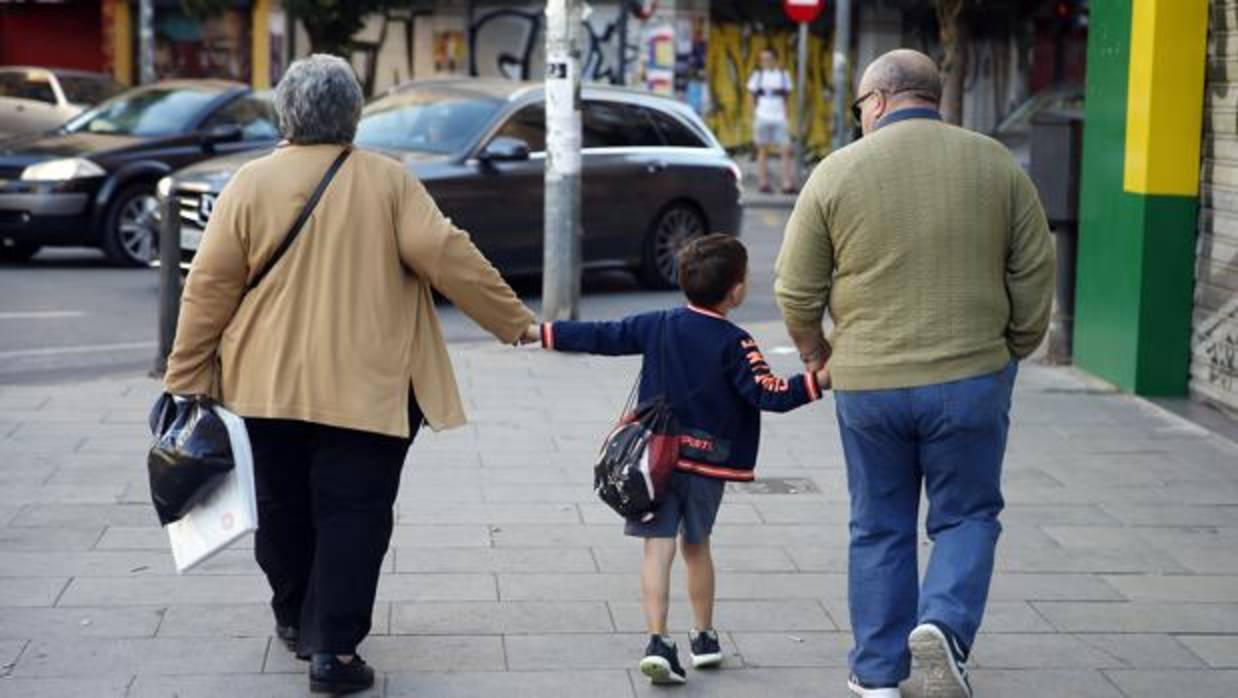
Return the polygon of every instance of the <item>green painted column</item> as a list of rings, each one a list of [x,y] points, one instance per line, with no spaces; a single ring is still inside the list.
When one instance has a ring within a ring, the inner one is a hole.
[[[1080,233],[1077,265],[1074,352],[1076,365],[1125,389],[1142,395],[1183,395],[1187,392],[1205,64],[1208,0],[1092,0],[1088,52],[1088,81],[1080,205]]]

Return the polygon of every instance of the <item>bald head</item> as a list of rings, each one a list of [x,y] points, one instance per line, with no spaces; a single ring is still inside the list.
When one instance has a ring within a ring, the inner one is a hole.
[[[940,101],[942,90],[942,81],[936,65],[929,57],[917,51],[906,49],[899,49],[887,53],[874,60],[864,72],[859,88],[860,124],[863,132],[867,134],[874,130],[884,115],[905,107],[936,107]]]
[[[920,52],[908,49],[899,49],[887,53],[874,60],[865,71],[860,84],[860,94],[875,90],[880,90],[890,95],[911,94],[925,101],[939,102],[942,91],[941,78],[937,67],[933,60]]]

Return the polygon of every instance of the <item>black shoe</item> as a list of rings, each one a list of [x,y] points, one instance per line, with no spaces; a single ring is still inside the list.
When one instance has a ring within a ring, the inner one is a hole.
[[[639,665],[640,671],[654,684],[682,684],[686,682],[686,673],[679,662],[675,643],[659,635],[652,635],[644,656]]]
[[[357,655],[349,663],[342,663],[335,655],[314,653],[309,671],[310,689],[312,693],[349,694],[365,690],[373,686],[375,681],[374,671]]]
[[[694,668],[705,668],[716,667],[722,663],[723,657],[717,633],[714,629],[702,631],[691,631],[689,635],[691,660]]]
[[[288,651],[293,652],[297,659],[303,661],[310,661],[310,655],[298,653],[297,648],[299,640],[299,629],[294,626],[285,626],[277,623],[275,627],[276,638],[285,646]]]

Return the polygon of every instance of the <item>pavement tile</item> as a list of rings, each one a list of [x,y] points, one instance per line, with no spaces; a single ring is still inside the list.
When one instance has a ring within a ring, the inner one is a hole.
[[[380,578],[377,594],[378,600],[397,602],[435,601],[490,601],[499,599],[493,574],[441,574],[394,574],[384,575]]]
[[[1214,526],[1231,527],[1238,526],[1238,505],[1177,505],[1166,503],[1150,504],[1108,503],[1100,506],[1106,513],[1121,523],[1132,526]]]
[[[144,527],[120,526],[109,526],[103,532],[94,548],[101,551],[130,550],[162,551],[170,555],[168,535],[165,531],[155,525]],[[248,536],[233,544],[230,549],[253,549],[252,536]]]
[[[28,642],[27,640],[0,640],[0,677],[4,677],[16,662]]]
[[[688,683],[674,689],[677,698],[781,698],[829,695],[845,696],[847,670],[836,668],[773,668],[769,669],[747,669],[736,671],[692,672]],[[651,686],[645,678],[632,669],[631,673],[636,697],[665,696],[668,691],[663,687]],[[904,698],[919,698],[918,694],[904,691]]]
[[[1211,667],[1221,669],[1238,669],[1238,640],[1232,635],[1181,635],[1176,638],[1178,642],[1184,645]],[[1151,667],[1149,663],[1134,666]]]
[[[94,677],[109,676],[204,674],[251,674],[260,672],[268,643],[267,639],[227,639],[205,638],[179,639],[142,639],[111,638],[107,639],[79,639],[35,640],[26,650],[11,674],[18,677]]]
[[[1012,602],[992,601],[986,608],[981,631],[982,635],[993,633],[1056,633],[1055,628],[1028,603],[1020,601]],[[845,599],[825,599],[823,603],[829,614],[838,624],[840,629],[850,632],[851,628],[848,605]]]
[[[399,524],[498,524],[521,523],[557,524],[575,524],[580,522],[580,514],[575,504],[527,503],[491,503],[481,504],[427,502],[414,506],[401,508]]]
[[[501,672],[506,670],[504,650],[505,638],[495,635],[440,635],[436,636],[370,636],[357,650],[377,672],[437,672],[441,671],[464,672],[486,671]],[[268,673],[295,673],[304,678],[306,663],[297,659],[281,645],[273,642],[264,669]]]
[[[1070,670],[1052,669],[988,670],[979,669],[969,672],[975,694],[986,698],[1038,698],[1042,697],[1081,698],[1127,698],[1112,685],[1100,671],[1083,669]],[[1167,698],[1173,694],[1164,694],[1158,698]]]
[[[598,601],[562,602],[470,602],[402,603],[393,604],[391,630],[393,634],[454,635],[540,633],[605,632],[615,630],[607,604]]]
[[[428,553],[401,554],[397,557],[396,572],[526,572],[530,573],[593,572],[597,569],[593,556],[588,548],[438,548]]]
[[[213,604],[175,604],[167,607],[163,614],[163,622],[158,627],[158,637],[177,638],[197,637],[252,638],[267,638],[273,634],[274,620],[269,604],[263,603],[237,604],[217,603]],[[379,602],[374,607],[371,633],[375,635],[389,635],[390,604]]]
[[[430,673],[426,672],[388,674],[385,695],[389,698],[421,698],[429,696],[436,698],[544,698],[549,695],[578,696],[583,689],[592,698],[632,698],[632,687],[627,673],[619,670],[601,671],[485,672]]]
[[[432,548],[470,546],[489,547],[491,543],[491,531],[488,526],[477,524],[468,525],[398,525],[394,527],[390,545],[394,548]],[[426,555],[434,554],[429,550]]]
[[[117,608],[96,607],[86,608],[0,608],[0,638],[7,639],[38,640],[101,637],[153,637],[163,617],[164,609],[156,607],[137,607]]]
[[[1112,670],[1105,673],[1127,698],[1164,698],[1168,696],[1189,696],[1193,698],[1232,698],[1238,694],[1238,671],[1144,670]]]
[[[1116,589],[1125,597],[1134,601],[1219,603],[1217,602],[1238,603],[1238,575],[1229,576],[1181,575],[1113,575],[1104,577],[1105,581]]]
[[[208,575],[179,577],[155,576],[132,578],[94,577],[79,577],[72,580],[57,604],[62,607],[147,605],[153,603],[173,605],[186,604],[265,602],[270,598],[270,590],[265,580],[259,575]]]
[[[848,654],[852,646],[852,637],[850,633],[836,632],[796,632],[761,633],[735,632],[730,633],[746,666],[757,667],[846,667],[848,663]]]
[[[1138,602],[1034,602],[1035,609],[1057,629],[1064,632],[1181,633],[1221,633],[1238,634],[1238,604],[1164,603]]]
[[[160,676],[141,675],[134,681],[127,694],[120,693],[128,698],[218,698],[222,696],[249,696],[267,698],[304,698],[308,691],[308,682],[303,663],[301,672],[296,674],[247,675]],[[381,679],[378,686],[368,691],[352,694],[358,698],[372,698],[382,695]]]
[[[102,526],[96,526],[76,528],[27,528],[0,526],[0,552],[25,551],[34,552],[57,551],[88,551],[99,540],[104,530]],[[0,574],[6,574],[4,570],[0,568]]]
[[[832,631],[839,629],[822,604],[808,599],[789,599],[773,601],[757,601],[749,600],[729,601],[721,600],[716,603],[714,614],[714,624],[721,632]],[[622,632],[645,632],[646,624],[639,602],[625,602],[611,601],[609,605],[616,629]],[[689,603],[682,602],[670,604],[668,624],[673,633],[683,633],[692,626],[692,615]]]
[[[990,599],[1001,601],[1069,600],[1074,601],[1098,601],[1121,600],[1122,595],[1098,575],[1084,574],[1063,574],[1049,573],[1039,574],[1005,573],[999,572],[994,576],[990,592]]]
[[[1111,656],[1119,662],[1118,666],[1134,668],[1198,668],[1204,665],[1202,661],[1184,647],[1180,640],[1166,634],[1120,634],[1080,634],[1073,636],[1080,641]]]
[[[562,669],[627,669],[639,662],[649,638],[645,633],[602,634],[538,635],[512,635],[504,638],[508,665],[511,671],[530,671]],[[734,645],[723,633],[720,638],[724,655],[723,668],[734,668],[742,665]],[[690,661],[687,636],[684,632],[676,635],[675,639],[680,650],[681,661],[687,666]]]
[[[739,546],[719,545],[711,544],[711,551],[716,570],[721,574],[733,572],[793,572],[797,569],[791,558],[784,549],[776,547]],[[633,575],[638,574],[643,556],[643,551],[639,541],[631,540],[628,544],[621,547],[617,545],[598,546],[591,549],[601,572],[625,572]]]
[[[0,698],[127,698],[129,685],[134,679],[130,676],[98,676],[89,678],[40,678],[36,679],[7,677],[0,680]]]
[[[120,526],[158,526],[158,521],[152,505],[80,504],[37,504],[24,507],[18,515],[9,523],[9,527],[85,527],[93,525]]]
[[[1125,666],[1119,659],[1071,635],[993,633],[984,636],[982,641],[977,642],[972,656],[975,667],[990,669],[1094,669]]]
[[[11,607],[49,607],[53,605],[61,594],[69,580],[62,577],[0,577],[0,608]]]

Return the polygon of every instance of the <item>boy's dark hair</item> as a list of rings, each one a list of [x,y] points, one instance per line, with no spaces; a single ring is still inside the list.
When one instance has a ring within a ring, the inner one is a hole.
[[[748,263],[748,254],[742,243],[732,235],[712,234],[691,241],[680,250],[677,257],[679,286],[692,304],[712,309],[722,302],[733,287],[745,280]]]

